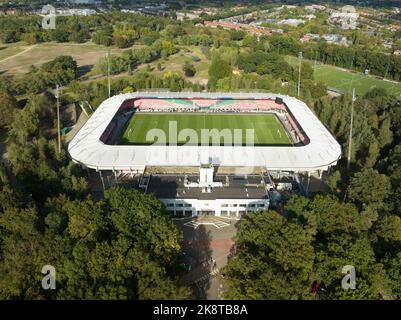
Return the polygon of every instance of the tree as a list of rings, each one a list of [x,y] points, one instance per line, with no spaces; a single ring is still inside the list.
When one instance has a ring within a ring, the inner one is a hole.
[[[58,27],[54,30],[53,31],[52,36],[54,41],[56,41],[60,43],[67,42],[69,41],[70,34],[63,28],[62,27]]]
[[[4,127],[5,126],[11,126],[12,123],[14,119],[14,114],[18,107],[18,103],[16,99],[9,93],[5,91],[0,91],[0,126]]]
[[[90,34],[88,30],[82,29],[81,30],[72,32],[69,36],[69,41],[75,42],[78,43],[83,43],[90,39]]]
[[[392,143],[393,139],[393,134],[391,130],[391,122],[390,118],[385,118],[382,122],[379,129],[379,133],[378,140],[380,144],[381,149],[382,148]]]
[[[168,41],[162,41],[161,43],[161,47],[164,52],[165,52],[167,56],[169,56],[178,52],[179,51],[177,47],[172,42]]]
[[[376,229],[375,231],[378,237],[382,238],[385,242],[393,244],[393,247],[395,247],[394,244],[399,247],[400,249],[401,241],[401,218],[395,215],[390,214],[384,216],[379,219],[376,225]]]
[[[401,296],[401,251],[399,251],[399,252],[393,255],[387,255],[383,262],[389,275],[391,281],[392,287],[392,294],[399,297]]]
[[[232,69],[228,62],[224,60],[222,60],[218,58],[214,58],[212,61],[208,71],[209,73],[209,78],[220,79],[227,77],[231,75],[232,75]]]
[[[111,56],[109,57],[100,59],[98,62],[96,67],[102,74],[107,75],[109,71],[109,67],[110,69],[110,73],[113,74],[118,74],[129,70],[129,62],[123,57],[115,56]]]
[[[57,83],[60,84],[67,84],[76,78],[77,68],[78,70],[77,62],[70,56],[59,56],[53,60],[44,64],[41,68],[44,73],[46,77],[47,83],[53,85]]]
[[[159,261],[171,262],[179,252],[180,248],[179,243],[180,235],[163,209],[162,205],[157,199],[152,196],[143,197],[138,191],[134,190],[128,191],[124,189],[111,189],[106,192],[105,197],[109,204],[111,212],[110,217],[117,230],[123,235],[130,238],[140,237],[135,241],[139,240],[138,244],[150,250],[152,255],[158,256]]]
[[[113,39],[113,43],[119,48],[126,48],[131,46],[132,44],[126,37],[120,36],[114,36]]]
[[[390,179],[386,176],[380,173],[376,170],[369,168],[361,171],[355,174],[351,178],[348,190],[349,199],[361,206],[371,206],[378,209],[386,207],[386,200],[390,194],[391,187],[390,183]]]
[[[113,27],[110,25],[106,25],[105,27],[101,28],[94,33],[93,32],[92,38],[93,42],[100,45],[111,46],[113,42],[112,38],[113,32]]]
[[[13,43],[18,41],[19,40],[18,37],[17,32],[13,30],[9,31],[6,31],[2,33],[1,38],[2,42],[5,43]]]
[[[183,70],[186,76],[189,77],[193,77],[195,75],[196,71],[196,70],[193,64],[187,63],[189,62],[186,62],[183,67]]]
[[[390,281],[384,269],[382,264],[376,262],[375,254],[366,234],[356,237],[352,235],[344,233],[330,235],[317,249],[316,273],[314,277],[323,280],[332,299],[379,299],[383,293],[387,291],[390,287]],[[355,266],[357,279],[357,289],[350,294],[345,293],[341,286],[341,279],[345,276],[341,273],[342,267],[348,265]],[[365,283],[365,285],[359,285],[359,283]]]
[[[365,161],[365,167],[368,168],[373,168],[376,163],[376,162],[380,155],[380,149],[378,143],[375,142],[370,144],[368,150],[367,155]]]
[[[277,212],[271,210],[267,212],[249,213],[241,224],[237,241],[238,253],[222,272],[228,280],[231,290],[228,294],[228,298],[235,299],[288,299],[305,298],[309,296],[309,274],[312,270],[314,257],[312,242],[314,233],[313,228],[304,228],[298,224],[288,221]]]
[[[300,221],[308,221],[309,224],[314,226],[322,235],[327,235],[338,232],[358,233],[359,232],[366,229],[367,224],[364,217],[358,212],[356,207],[352,204],[341,203],[336,197],[329,195],[316,195],[311,201],[298,197],[293,197],[286,206],[286,209],[291,213],[301,218]]]
[[[26,42],[27,43],[31,45],[39,43],[42,40],[40,34],[37,32],[33,32],[31,33],[26,33],[21,36],[21,40]]]
[[[314,78],[314,70],[310,63],[304,61],[303,63],[302,61],[301,76],[301,80],[313,80]]]
[[[181,36],[185,34],[185,31],[182,26],[174,24],[170,24],[166,27],[165,31],[167,38],[171,40],[175,39],[179,36]]]
[[[246,32],[242,30],[230,30],[229,32],[230,36],[230,40],[237,41],[243,40],[246,34]]]
[[[4,211],[0,212],[0,246],[2,254],[0,258],[0,298],[5,299],[173,299],[184,299],[192,297],[189,289],[178,285],[172,274],[180,248],[178,231],[167,215],[162,204],[152,196],[145,195],[135,190],[117,189],[109,189],[105,200],[95,201],[91,198],[71,200],[64,195],[47,199],[45,203],[38,205],[40,212],[29,203],[15,201],[12,208],[4,207]],[[51,264],[57,269],[57,290],[43,291],[40,286],[40,271],[44,264]],[[4,192],[0,190],[0,199]],[[127,222],[124,226],[124,218]]]

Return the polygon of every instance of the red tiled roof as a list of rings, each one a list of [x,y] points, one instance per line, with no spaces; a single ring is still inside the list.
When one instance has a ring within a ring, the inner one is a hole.
[[[243,30],[250,33],[258,35],[269,35],[269,36],[273,33],[269,30],[264,28],[252,26],[246,24],[234,23],[219,21],[204,21],[204,25],[207,26],[212,27],[216,27],[220,26],[226,29],[237,30]]]

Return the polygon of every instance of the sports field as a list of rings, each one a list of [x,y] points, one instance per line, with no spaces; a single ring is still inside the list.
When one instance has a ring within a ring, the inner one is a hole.
[[[177,137],[177,145],[198,145],[205,144],[222,145],[228,145],[239,144],[246,145],[247,141],[247,129],[254,129],[248,133],[248,138],[253,137],[254,145],[264,146],[268,145],[283,146],[293,145],[284,128],[275,115],[269,114],[237,114],[187,113],[183,114],[175,113],[160,113],[156,114],[136,113],[130,121],[118,144],[127,145],[148,145],[156,143],[163,144],[163,140],[159,140],[154,138],[147,141],[146,137],[149,131],[153,129],[159,129],[163,131],[165,135],[166,143],[170,145],[170,140],[169,133],[173,137]],[[189,130],[181,131],[185,129],[190,129],[194,130],[196,140],[190,140],[188,134]],[[210,131],[208,136],[203,129],[216,130]],[[241,129],[242,132],[234,132],[235,129]],[[235,139],[235,133],[241,140]],[[176,126],[177,130],[174,135]],[[226,134],[223,138],[224,131]]]
[[[314,67],[314,77],[316,82],[322,82],[328,86],[328,88],[332,88],[344,93],[351,93],[353,88],[355,88],[357,95],[362,96],[367,92],[374,88],[385,88],[389,94],[393,94],[400,98],[401,94],[401,83],[397,82],[389,81],[377,78],[374,76],[367,76],[360,72],[353,72],[330,65],[315,62],[310,60],[306,60]],[[287,61],[294,66],[298,66],[299,62],[298,58],[290,56],[287,56]]]

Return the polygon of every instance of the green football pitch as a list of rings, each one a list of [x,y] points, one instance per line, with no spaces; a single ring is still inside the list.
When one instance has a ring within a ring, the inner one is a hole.
[[[150,145],[155,143],[159,143],[163,144],[163,140],[159,140],[153,136],[165,136],[166,144],[170,144],[170,134],[177,139],[177,145],[195,145],[208,144],[232,145],[235,141],[236,145],[246,145],[248,139],[253,137],[254,145],[288,146],[293,145],[283,126],[274,114],[216,114],[206,113],[184,114],[172,113],[162,114],[136,113],[130,121],[121,138],[118,144],[127,145]],[[196,134],[196,140],[190,140],[184,129],[192,129]],[[230,138],[225,140],[221,134],[225,132]],[[159,133],[153,134],[151,129],[160,129]],[[210,134],[206,134],[203,129],[208,129]],[[252,130],[247,133],[247,129],[254,129]],[[234,129],[242,129],[240,132]],[[174,134],[176,128],[178,133]]]
[[[401,82],[393,82],[380,79],[373,76],[366,76],[360,72],[353,72],[330,65],[319,63],[309,60],[304,60],[309,62],[314,69],[314,78],[316,82],[322,82],[329,87],[337,90],[343,93],[351,93],[353,88],[355,88],[357,95],[363,96],[362,95],[374,88],[382,88],[386,89],[388,93],[400,97],[401,95]],[[286,59],[293,67],[298,67],[299,63],[299,59],[295,57],[287,56]]]

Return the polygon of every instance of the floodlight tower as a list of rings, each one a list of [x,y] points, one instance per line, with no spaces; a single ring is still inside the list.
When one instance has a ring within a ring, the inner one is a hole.
[[[110,72],[111,74],[110,69],[110,51],[109,49],[107,55],[108,71],[108,96],[110,99],[111,95],[111,85]]]
[[[347,169],[351,168],[350,167],[351,157],[352,141],[353,129],[354,109],[354,103],[356,99],[355,90],[355,88],[353,88],[352,96],[351,111],[350,131],[349,136],[349,145],[348,150],[347,165]]]
[[[298,79],[297,94],[298,98],[300,96],[300,92],[301,78],[301,74],[302,62],[303,56],[302,52],[299,52],[299,72]]]
[[[56,86],[56,91],[57,109],[57,123],[58,141],[58,152],[60,155],[61,151],[61,141],[60,124],[60,92],[59,91],[60,87],[58,83]]]

